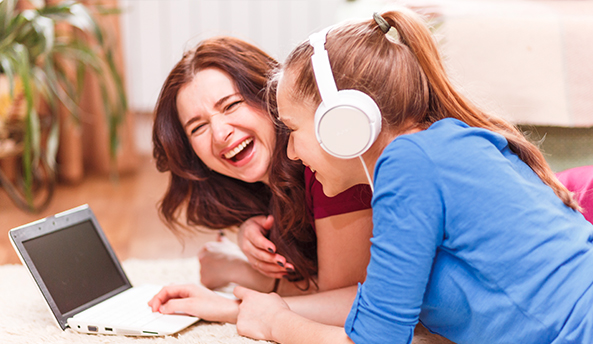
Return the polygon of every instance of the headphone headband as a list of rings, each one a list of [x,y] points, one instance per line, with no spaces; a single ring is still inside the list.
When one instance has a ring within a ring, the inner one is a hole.
[[[323,103],[332,104],[334,101],[338,92],[336,84],[333,75],[327,51],[325,48],[326,39],[328,32],[332,29],[332,25],[311,35],[309,41],[314,49],[314,53],[311,58],[315,77],[320,95]]]

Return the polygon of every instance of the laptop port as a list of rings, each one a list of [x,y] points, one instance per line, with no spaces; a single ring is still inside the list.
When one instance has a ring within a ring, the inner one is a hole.
[[[105,326],[105,331],[111,331],[112,333],[113,329],[112,328],[106,327]]]
[[[88,330],[88,331],[93,332],[98,332],[98,327],[96,326],[87,326]]]

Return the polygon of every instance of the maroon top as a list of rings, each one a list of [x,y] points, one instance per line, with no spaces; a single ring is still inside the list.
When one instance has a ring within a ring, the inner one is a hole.
[[[362,184],[356,185],[333,197],[329,197],[324,194],[321,183],[315,177],[314,173],[307,167],[305,171],[306,199],[308,211],[311,219],[321,219],[327,217],[371,208],[372,193],[369,185]]]
[[[557,174],[558,179],[566,186],[568,190],[574,193],[574,198],[576,199],[583,209],[583,215],[589,222],[593,223],[593,165],[578,167],[566,170]]]

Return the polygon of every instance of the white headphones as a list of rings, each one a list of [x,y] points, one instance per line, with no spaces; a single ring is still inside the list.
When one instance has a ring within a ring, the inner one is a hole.
[[[309,38],[309,42],[314,49],[314,53],[311,58],[315,77],[322,101],[315,113],[315,131],[317,139],[324,150],[335,157],[346,159],[359,157],[369,149],[376,139],[381,129],[381,113],[377,105],[371,97],[358,90],[338,90],[332,72],[328,54],[325,49],[326,35],[332,27],[328,27],[320,32],[312,34]]]

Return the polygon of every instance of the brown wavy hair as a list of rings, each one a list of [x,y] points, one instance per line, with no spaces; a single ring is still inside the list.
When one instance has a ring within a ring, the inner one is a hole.
[[[286,154],[288,133],[285,127],[278,126],[276,132],[276,143],[269,172],[270,187],[262,182],[249,183],[223,175],[209,169],[195,154],[179,120],[176,102],[179,90],[186,84],[192,81],[198,71],[208,68],[215,68],[230,76],[239,92],[248,104],[259,109],[275,109],[268,106],[265,89],[269,74],[279,63],[254,45],[232,37],[216,37],[202,41],[193,49],[185,53],[166,78],[157,101],[153,129],[153,155],[159,172],[170,172],[169,185],[158,206],[161,218],[176,235],[181,236],[193,233],[197,226],[213,229],[220,229],[239,225],[252,216],[272,214],[275,218],[274,225],[269,234],[279,253],[284,255],[295,266],[296,274],[291,277],[310,279],[317,271],[316,237],[307,215],[304,186],[304,166],[299,162],[290,160]],[[276,113],[268,113],[271,121],[275,121]],[[185,216],[185,223],[179,220]]]
[[[447,76],[435,41],[423,19],[409,9],[403,9],[382,13],[383,18],[398,31],[401,40],[397,41],[384,34],[373,19],[355,23],[351,22],[334,27],[329,31],[325,47],[328,52],[333,73],[338,89],[355,89],[365,92],[375,100],[383,115],[383,125],[395,129],[403,128],[410,122],[421,128],[428,128],[431,124],[444,118],[456,118],[473,127],[484,128],[503,135],[508,141],[510,149],[520,157],[556,194],[566,205],[576,210],[581,209],[567,189],[557,179],[538,148],[528,140],[515,126],[500,118],[484,112],[462,95],[453,85]],[[285,62],[284,73],[293,76],[292,95],[295,100],[314,100],[317,104],[321,102],[311,65],[312,48],[307,40],[293,50]]]

